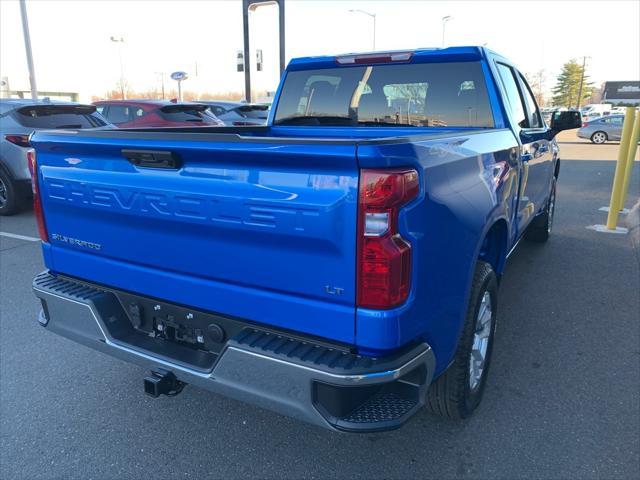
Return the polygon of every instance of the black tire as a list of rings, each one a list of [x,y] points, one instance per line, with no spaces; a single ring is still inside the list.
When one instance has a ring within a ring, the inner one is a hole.
[[[603,144],[607,142],[608,140],[608,136],[606,132],[600,131],[596,131],[598,132],[594,132],[590,138],[591,142],[595,144]]]
[[[497,301],[498,286],[496,276],[491,266],[483,261],[478,261],[474,275],[470,297],[463,331],[452,363],[428,389],[426,405],[427,409],[436,414],[451,419],[461,419],[469,417],[480,404],[486,383],[491,360],[492,350],[496,327]],[[491,323],[489,329],[484,365],[481,372],[480,377],[475,386],[471,386],[470,362],[474,344],[474,336],[476,332],[476,323],[485,292],[490,295],[491,314]]]
[[[0,168],[0,216],[7,216],[15,214],[20,209],[20,203],[18,198],[15,185],[12,179],[6,174],[2,168]]]
[[[552,181],[550,196],[546,206],[544,212],[538,215],[531,223],[525,233],[525,238],[529,241],[540,243],[544,243],[550,238],[552,230],[556,201],[556,177]]]

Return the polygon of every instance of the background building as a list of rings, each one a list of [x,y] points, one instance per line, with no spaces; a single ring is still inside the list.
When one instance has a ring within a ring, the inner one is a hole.
[[[606,81],[604,87],[604,91],[602,97],[602,102],[607,103],[623,105],[640,105],[640,81]]]

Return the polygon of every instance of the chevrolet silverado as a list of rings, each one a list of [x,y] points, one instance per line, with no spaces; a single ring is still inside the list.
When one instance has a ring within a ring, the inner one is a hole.
[[[147,367],[143,390],[150,395],[176,395],[188,383],[335,430],[357,432],[381,431],[399,427],[422,407],[449,418],[466,418],[477,408],[485,388],[495,334],[499,282],[508,256],[522,237],[544,243],[551,233],[559,164],[556,132],[581,126],[578,112],[556,112],[547,126],[526,80],[509,60],[480,46],[300,58],[292,60],[284,73],[265,126],[38,131],[30,138],[34,201],[46,270],[35,278],[33,288],[43,307],[38,321],[51,331],[108,354]]]

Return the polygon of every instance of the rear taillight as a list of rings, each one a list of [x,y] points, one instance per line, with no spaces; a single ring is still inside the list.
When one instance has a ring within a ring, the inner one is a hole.
[[[411,285],[411,245],[398,232],[398,215],[401,207],[416,197],[419,192],[419,178],[416,170],[373,170],[363,169],[361,173],[359,191],[358,252],[358,306],[368,308],[381,309],[390,308],[400,304],[407,299]]]
[[[589,126],[589,123],[587,122],[583,122],[582,124],[582,128],[585,128]]]
[[[30,146],[29,141],[29,135],[9,134],[5,135],[5,139],[11,143],[22,147],[28,147]]]
[[[40,237],[43,242],[48,242],[48,233],[46,228],[38,182],[38,172],[35,150],[28,150],[27,155],[28,165],[31,176],[33,197],[34,210]]]

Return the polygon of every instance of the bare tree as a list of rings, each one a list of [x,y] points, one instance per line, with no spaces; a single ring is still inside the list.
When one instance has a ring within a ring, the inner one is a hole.
[[[545,69],[541,69],[533,73],[529,73],[525,75],[530,86],[535,99],[537,104],[541,108],[545,107],[547,103],[547,97],[545,89],[545,83],[547,78]]]

